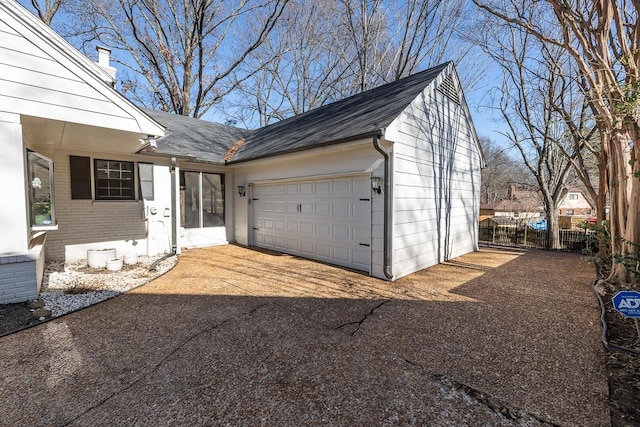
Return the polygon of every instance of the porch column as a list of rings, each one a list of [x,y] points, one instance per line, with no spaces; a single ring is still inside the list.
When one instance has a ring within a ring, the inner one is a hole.
[[[29,234],[27,194],[25,189],[26,173],[25,149],[22,137],[22,128],[19,115],[0,111],[0,162],[0,182],[2,198],[0,204],[0,255],[19,254],[24,254],[28,252]]]

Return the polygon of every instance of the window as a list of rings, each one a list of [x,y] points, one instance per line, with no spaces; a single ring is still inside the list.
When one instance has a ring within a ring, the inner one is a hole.
[[[133,162],[105,160],[96,159],[94,162],[95,186],[95,200],[135,200],[134,172]]]
[[[140,199],[150,200],[154,200],[153,175],[153,164],[145,163],[138,163],[139,189]]]
[[[212,173],[180,171],[180,194],[181,216],[181,226],[187,228],[192,228],[225,226],[224,175]]]
[[[592,210],[591,209],[587,209],[586,211],[586,215],[590,215],[592,214]]]
[[[34,152],[28,150],[27,155],[27,163],[29,183],[29,193],[28,195],[31,226],[35,227],[42,226],[52,226],[56,224],[55,217],[55,212],[53,204],[53,163],[51,159]]]
[[[574,210],[572,209],[568,210],[566,210],[566,216],[573,216],[574,214]]]
[[[568,195],[568,199],[571,200],[578,200],[579,198],[579,194],[577,193],[569,193]]]

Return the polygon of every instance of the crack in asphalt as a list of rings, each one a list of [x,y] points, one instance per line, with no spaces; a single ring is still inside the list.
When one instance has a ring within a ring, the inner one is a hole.
[[[358,332],[361,326],[364,322],[369,316],[373,315],[374,311],[393,300],[391,299],[386,299],[370,309],[361,319],[356,321],[344,323],[336,327],[335,329],[338,330],[351,325],[357,325],[354,331],[351,332],[350,335],[353,336]]]
[[[87,408],[75,417],[65,422],[62,426],[68,426],[79,419],[83,416],[98,408],[117,395],[128,390],[153,374],[168,360],[179,351],[195,339],[203,334],[219,328],[230,322],[241,318],[248,315],[251,315],[261,308],[273,303],[267,302],[258,305],[250,310],[241,313],[235,316],[230,317],[207,327],[195,333],[182,342],[177,345],[146,372],[128,384],[122,386],[103,398],[95,404]]]
[[[496,415],[509,421],[519,423],[516,425],[531,425],[530,422],[535,422],[544,426],[559,427],[560,425],[520,409],[514,408],[507,405],[499,399],[468,385],[441,374],[431,373],[431,376],[437,385],[441,394],[445,397],[453,392],[461,393],[465,397],[474,401]],[[405,362],[426,371],[428,369],[419,363],[404,358]]]

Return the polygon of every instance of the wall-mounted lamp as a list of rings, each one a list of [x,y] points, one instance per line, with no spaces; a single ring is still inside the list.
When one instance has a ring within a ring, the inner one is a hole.
[[[238,185],[237,188],[239,196],[244,197],[245,197],[246,194],[245,187],[244,185]]]
[[[372,189],[375,194],[381,194],[382,192],[382,178],[380,177],[371,177],[371,181]]]

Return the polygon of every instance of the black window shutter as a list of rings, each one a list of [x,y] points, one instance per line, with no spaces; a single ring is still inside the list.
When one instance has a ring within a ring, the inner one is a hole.
[[[70,156],[71,187],[71,199],[91,199],[91,178],[90,157]]]

